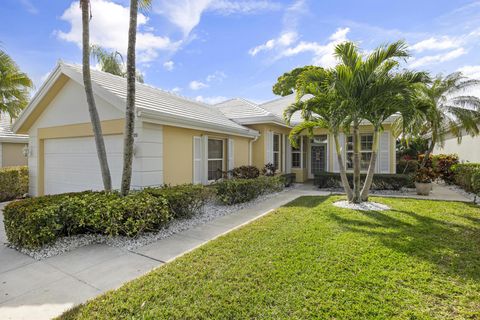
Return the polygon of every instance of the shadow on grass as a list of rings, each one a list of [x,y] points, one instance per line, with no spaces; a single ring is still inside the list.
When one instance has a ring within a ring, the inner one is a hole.
[[[361,217],[360,219],[336,212],[332,212],[328,215],[345,230],[377,238],[382,244],[391,249],[426,261],[435,264],[440,271],[454,276],[458,276],[480,282],[480,227],[470,226],[450,221],[440,220],[410,211],[392,209],[388,211],[356,211]],[[479,223],[477,218],[456,213],[456,218],[463,218],[475,223]]]
[[[318,206],[330,198],[330,196],[302,196],[298,198],[282,206],[282,207],[291,208],[314,208]]]

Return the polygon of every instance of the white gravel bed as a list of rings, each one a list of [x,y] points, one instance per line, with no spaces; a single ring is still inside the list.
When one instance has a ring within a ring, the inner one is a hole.
[[[333,203],[333,205],[337,207],[355,210],[366,211],[383,211],[388,210],[391,208],[390,207],[384,204],[382,204],[374,202],[363,202],[358,204],[354,203],[348,203],[350,202],[343,200],[345,201],[338,201]]]
[[[468,192],[456,185],[452,185],[444,184],[443,186],[465,197],[471,200],[475,203],[479,205],[480,205],[480,200],[478,196],[474,193]]]
[[[370,195],[392,195],[405,196],[409,195],[416,194],[416,192],[414,188],[402,188],[399,190],[370,190]],[[342,188],[321,188],[318,190],[334,193],[344,193],[344,189]]]
[[[138,248],[180,232],[187,230],[199,225],[204,224],[219,217],[229,215],[243,209],[251,207],[259,203],[277,196],[281,193],[296,187],[293,186],[280,192],[263,195],[250,202],[227,206],[212,202],[206,204],[203,209],[201,214],[196,215],[189,219],[183,219],[173,220],[165,227],[156,232],[146,233],[134,238],[124,236],[110,237],[105,235],[91,234],[87,234],[64,237],[58,239],[52,244],[48,245],[36,250],[31,250],[17,247],[11,244],[6,243],[5,245],[15,249],[37,260],[41,260],[67,252],[77,248],[97,243],[103,244],[128,250],[132,250]]]

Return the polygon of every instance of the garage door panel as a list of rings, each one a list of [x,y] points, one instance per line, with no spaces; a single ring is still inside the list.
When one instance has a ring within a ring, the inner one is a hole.
[[[99,190],[103,189],[103,184],[93,136],[80,138],[50,139],[45,140],[44,147],[45,189],[45,194],[53,194],[67,192],[89,190]],[[115,135],[113,136],[105,136],[105,142],[107,151],[109,167],[111,172],[113,188],[118,189],[120,185],[123,160],[123,135]]]

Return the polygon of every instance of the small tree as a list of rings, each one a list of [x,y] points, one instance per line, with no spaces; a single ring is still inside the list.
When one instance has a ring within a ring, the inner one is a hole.
[[[468,79],[463,77],[461,73],[453,73],[445,77],[438,76],[431,81],[425,81],[415,87],[415,91],[414,102],[421,111],[421,116],[410,120],[405,126],[409,129],[407,133],[411,138],[420,135],[429,137],[429,145],[420,164],[421,168],[425,167],[430,156],[437,144],[443,145],[446,135],[450,134],[457,138],[460,144],[464,131],[472,136],[477,136],[480,132],[479,128],[480,116],[480,98],[472,95],[465,95],[466,91],[480,85],[480,80]]]
[[[8,113],[11,119],[17,118],[19,114],[28,104],[30,91],[33,87],[33,83],[27,74],[22,72],[12,58],[4,51],[0,50],[0,113]]]

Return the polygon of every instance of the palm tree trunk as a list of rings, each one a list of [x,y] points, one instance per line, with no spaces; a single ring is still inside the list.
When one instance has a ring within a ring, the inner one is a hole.
[[[344,164],[342,156],[342,150],[341,150],[337,133],[333,134],[334,139],[337,156],[337,158],[339,165],[340,175],[343,187],[347,196],[348,201],[352,201],[353,197],[353,193],[348,181]]]
[[[430,145],[426,152],[424,153],[424,157],[422,160],[421,165],[420,163],[420,168],[424,168],[426,166],[427,162],[430,157],[430,156],[434,149],[435,145],[435,140],[436,140],[432,134],[432,140]]]
[[[111,191],[112,187],[111,178],[107,157],[105,145],[102,132],[101,124],[94,97],[93,92],[91,79],[90,66],[89,24],[90,18],[90,5],[89,0],[81,0],[82,18],[82,24],[83,28],[82,35],[82,52],[83,74],[84,87],[85,89],[87,102],[93,130],[97,153],[98,158],[99,160],[104,188],[107,191]]]
[[[373,136],[372,155],[370,161],[368,170],[367,175],[365,179],[364,185],[361,192],[361,200],[364,201],[368,201],[369,192],[372,184],[375,171],[376,161],[378,149],[378,142],[379,130],[376,128],[374,131]]]
[[[136,73],[135,56],[136,38],[137,24],[138,4],[138,0],[130,0],[130,21],[128,38],[127,61],[127,88],[126,109],[125,120],[124,143],[123,166],[121,190],[122,195],[127,195],[130,190],[132,171],[134,137],[135,115],[135,91]]]
[[[360,165],[360,141],[359,124],[355,121],[353,131],[353,188],[354,186],[353,192],[353,196],[352,203],[361,203],[360,190],[361,186],[360,175],[361,170]]]

